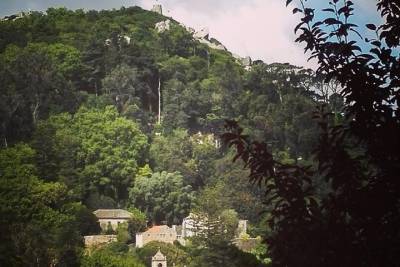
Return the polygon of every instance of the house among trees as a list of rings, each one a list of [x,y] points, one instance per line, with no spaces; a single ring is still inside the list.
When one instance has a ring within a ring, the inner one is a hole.
[[[158,241],[168,243],[172,243],[177,240],[177,233],[175,229],[170,227],[166,225],[161,225],[157,226],[154,226],[144,232],[136,234],[136,247],[142,248],[140,247],[142,247],[146,244],[152,241]]]
[[[107,231],[111,227],[115,232],[117,229],[119,224],[123,223],[128,222],[128,220],[132,218],[132,213],[122,209],[99,209],[95,211],[94,212],[99,221],[100,226],[103,231]]]

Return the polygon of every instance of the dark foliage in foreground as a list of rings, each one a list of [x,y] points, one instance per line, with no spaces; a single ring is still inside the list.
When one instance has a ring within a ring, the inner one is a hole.
[[[398,53],[400,34],[400,1],[377,0],[377,8],[385,22],[379,26],[371,24],[365,25],[371,30],[376,32],[376,38],[372,40],[365,40],[371,47],[370,53],[362,53],[356,42],[359,35],[354,24],[350,22],[353,9],[353,2],[335,0],[329,3],[329,7],[323,10],[330,16],[322,21],[315,21],[314,9],[307,7],[305,1],[300,0],[300,8],[294,9],[294,13],[302,12],[303,16],[295,31],[300,33],[296,42],[306,43],[305,51],[311,51],[311,58],[317,58],[319,65],[318,73],[326,76],[326,82],[334,78],[338,80],[342,87],[341,95],[345,98],[345,122],[340,125],[332,125],[331,114],[321,107],[314,114],[320,128],[319,144],[315,150],[314,156],[318,163],[315,168],[280,163],[276,160],[267,144],[252,141],[244,134],[236,122],[228,121],[227,128],[231,131],[222,135],[226,142],[237,149],[236,159],[241,158],[251,171],[250,180],[266,186],[266,202],[273,207],[269,222],[272,232],[265,238],[270,248],[273,266],[397,266],[400,259],[400,212],[399,208],[400,200],[400,111],[398,106],[400,98],[400,57],[393,54]],[[329,190],[320,198],[315,197],[318,186],[315,182],[315,177],[322,177]]]

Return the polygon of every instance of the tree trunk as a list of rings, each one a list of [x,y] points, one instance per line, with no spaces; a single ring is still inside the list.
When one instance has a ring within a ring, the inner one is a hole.
[[[158,124],[161,124],[161,79],[159,75],[158,93]]]
[[[37,98],[39,97],[37,97],[35,106],[32,114],[33,124],[36,125],[37,123],[39,112],[40,104],[40,100]]]
[[[7,136],[7,128],[6,123],[7,122],[3,121],[2,126],[2,130],[3,144],[6,149],[8,147]]]
[[[98,97],[98,90],[97,81],[95,81],[95,96]]]

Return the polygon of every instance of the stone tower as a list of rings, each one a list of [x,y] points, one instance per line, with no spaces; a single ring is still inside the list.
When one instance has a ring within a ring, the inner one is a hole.
[[[162,5],[160,4],[155,4],[151,10],[152,11],[157,13],[161,15],[162,15]]]
[[[167,267],[167,261],[166,256],[165,256],[161,253],[160,248],[157,253],[152,257],[152,267]]]

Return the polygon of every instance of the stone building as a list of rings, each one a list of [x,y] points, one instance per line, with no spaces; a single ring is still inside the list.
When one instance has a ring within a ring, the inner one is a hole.
[[[132,218],[132,214],[129,212],[125,210],[119,209],[99,209],[95,211],[94,212],[99,221],[100,226],[103,231],[107,231],[108,225],[112,225],[111,226],[114,231],[119,227],[117,226],[122,223],[128,222],[128,220]]]
[[[97,248],[110,243],[118,241],[117,240],[117,236],[115,235],[94,235],[90,236],[84,236],[84,243],[86,248]]]
[[[207,27],[203,27],[205,28],[202,28],[198,31],[195,32],[193,36],[196,39],[204,39],[208,40],[209,38],[210,33],[208,28]]]
[[[183,219],[182,226],[182,237],[185,238],[191,237],[195,236],[195,232],[197,231],[197,220],[196,216],[192,213],[190,213],[189,216],[188,216]]]
[[[155,12],[161,15],[163,14],[162,9],[162,5],[160,4],[156,4],[152,7],[151,11]]]
[[[161,253],[160,248],[157,253],[152,257],[152,262],[151,266],[154,267],[167,267],[167,261],[166,256],[165,256]]]
[[[246,220],[239,220],[237,229],[236,233],[237,237],[241,237],[245,235],[247,235],[247,229],[248,221]]]
[[[136,236],[136,247],[142,248],[140,247],[142,247],[146,244],[152,241],[158,241],[168,243],[172,243],[177,240],[177,233],[175,229],[171,228],[166,225],[162,225],[158,226],[154,226],[146,231],[141,233],[137,233]]]

